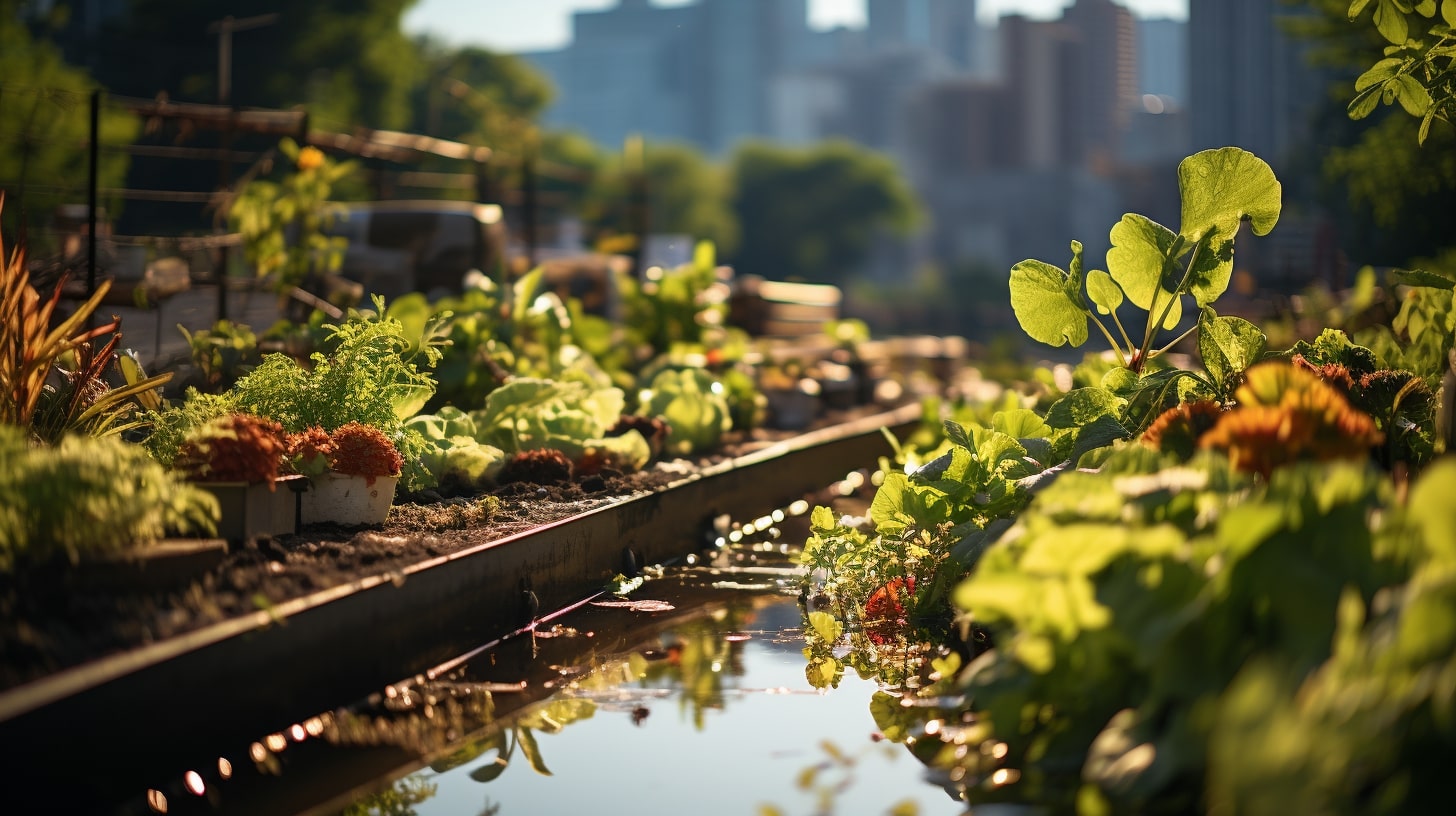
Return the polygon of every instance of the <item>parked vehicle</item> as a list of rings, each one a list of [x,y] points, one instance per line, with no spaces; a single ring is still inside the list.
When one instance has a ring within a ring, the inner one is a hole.
[[[434,200],[430,201],[388,201],[345,204],[345,212],[329,231],[349,239],[340,274],[363,285],[365,295],[378,294],[391,298],[416,290],[435,296],[459,292],[466,275],[474,269],[490,275],[499,262],[507,240],[500,206],[463,201]]]

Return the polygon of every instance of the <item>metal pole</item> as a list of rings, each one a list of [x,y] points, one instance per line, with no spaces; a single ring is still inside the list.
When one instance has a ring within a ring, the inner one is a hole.
[[[528,146],[522,161],[522,194],[523,206],[522,221],[528,266],[534,269],[536,265],[538,238],[536,157],[534,148]]]
[[[100,106],[102,90],[96,89],[90,94],[88,165],[88,261],[87,294],[88,298],[95,292],[97,284],[97,250],[99,174]]]

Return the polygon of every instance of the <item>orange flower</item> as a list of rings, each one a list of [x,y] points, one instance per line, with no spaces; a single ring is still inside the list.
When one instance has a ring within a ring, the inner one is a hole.
[[[1222,413],[1222,408],[1218,403],[1208,400],[1201,400],[1176,406],[1159,415],[1141,437],[1142,443],[1166,453],[1175,453],[1185,460],[1191,457],[1201,436],[1212,428]]]
[[[313,146],[305,146],[300,151],[296,162],[299,172],[310,172],[323,166],[325,161],[325,157],[321,150]]]
[[[1343,395],[1308,370],[1280,362],[1269,362],[1248,369],[1245,383],[1234,393],[1239,407],[1224,414],[1198,444],[1202,448],[1226,450],[1235,468],[1267,475],[1275,468],[1299,460],[1322,460],[1362,457],[1383,438],[1370,416],[1352,407]]]

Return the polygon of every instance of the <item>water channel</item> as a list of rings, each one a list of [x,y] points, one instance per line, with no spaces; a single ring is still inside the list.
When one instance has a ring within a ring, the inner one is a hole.
[[[771,534],[725,546],[666,569],[648,571],[645,582],[625,597],[603,595],[538,622],[533,628],[416,677],[243,746],[224,747],[186,776],[139,791],[128,812],[315,814],[546,814],[597,813],[737,815],[878,814],[952,815],[966,811],[946,779],[938,779],[904,747],[880,736],[868,704],[879,685],[848,670],[836,689],[820,693],[806,677],[798,569],[785,542],[803,540],[774,528]]]

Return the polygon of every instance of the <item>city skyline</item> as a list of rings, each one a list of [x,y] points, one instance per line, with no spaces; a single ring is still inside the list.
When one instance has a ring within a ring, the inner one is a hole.
[[[456,45],[474,45],[507,52],[524,52],[561,48],[570,41],[571,14],[576,11],[602,10],[616,6],[619,0],[421,0],[405,17],[405,28],[412,33],[426,33]],[[822,29],[838,26],[863,27],[865,19],[865,0],[808,0],[810,26]],[[979,0],[979,17],[984,24],[1008,13],[1020,13],[1037,18],[1055,18],[1073,0]],[[1187,18],[1188,0],[1118,0],[1139,18]],[[690,4],[696,0],[654,0],[654,4],[666,7]]]

